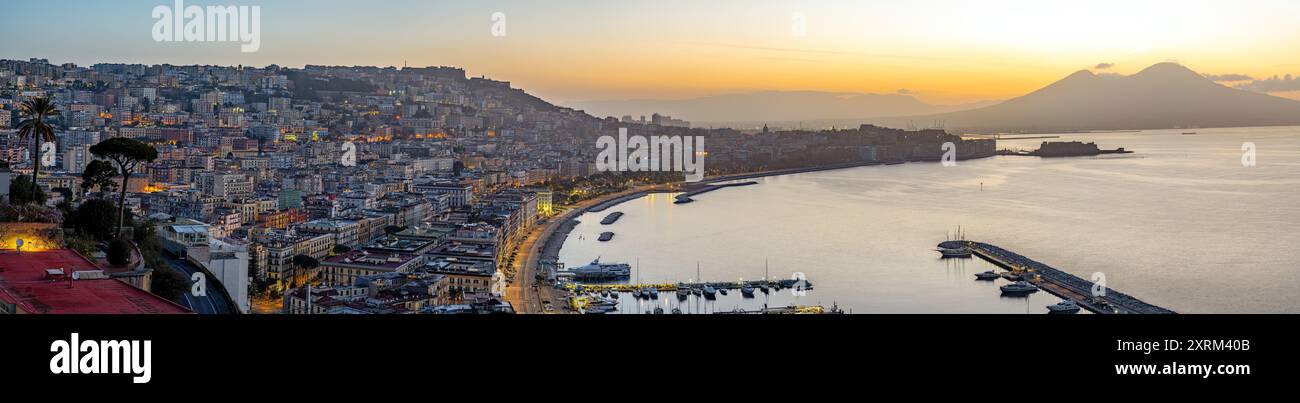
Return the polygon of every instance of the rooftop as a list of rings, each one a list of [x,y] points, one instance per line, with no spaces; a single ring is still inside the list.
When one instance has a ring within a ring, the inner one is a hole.
[[[12,251],[0,252],[0,301],[6,304],[12,304],[24,312],[42,314],[178,314],[190,312],[181,306],[117,280],[95,276],[84,276],[80,279],[69,282],[66,277],[77,271],[95,271],[101,269],[71,250],[59,249],[45,251],[20,253]],[[49,269],[63,269],[62,279],[52,278]]]

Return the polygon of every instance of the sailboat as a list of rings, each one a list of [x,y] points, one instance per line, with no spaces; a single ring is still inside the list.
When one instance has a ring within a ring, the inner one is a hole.
[[[711,300],[716,298],[716,289],[708,283],[706,281],[703,286],[702,293],[705,298]],[[697,277],[699,277],[699,264],[697,261]]]
[[[963,246],[955,248],[941,247],[936,249],[936,251],[940,252],[943,258],[968,258],[972,256],[973,253],[969,246]],[[959,226],[955,237],[946,237],[948,242],[958,242],[964,244],[966,243],[965,235],[960,226]]]
[[[763,280],[760,284],[760,290],[765,294],[769,294],[769,288],[768,286],[770,273],[769,264],[767,260],[765,260],[765,274]]]

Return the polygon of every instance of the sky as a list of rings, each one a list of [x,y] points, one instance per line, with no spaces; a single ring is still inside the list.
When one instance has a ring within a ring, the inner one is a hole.
[[[1286,74],[1300,75],[1300,0],[1183,1],[925,0],[795,1],[621,0],[443,1],[425,0],[190,0],[185,6],[254,5],[261,7],[260,50],[244,54],[236,42],[155,42],[152,10],[159,5],[174,7],[174,0],[44,0],[7,3],[0,19],[1,59],[41,58],[84,65],[105,62],[266,66],[340,65],[409,66],[442,65],[464,67],[470,75],[510,81],[516,86],[554,102],[618,99],[673,99],[762,90],[805,90],[864,93],[907,93],[929,103],[952,104],[1011,98],[1034,90],[1082,69],[1129,75],[1158,62],[1177,61],[1201,73],[1278,80],[1228,82],[1300,99],[1300,80],[1284,80]],[[504,14],[504,36],[494,36],[494,12]]]

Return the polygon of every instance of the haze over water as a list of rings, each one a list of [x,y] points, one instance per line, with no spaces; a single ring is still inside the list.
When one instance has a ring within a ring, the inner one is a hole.
[[[833,301],[855,313],[1038,313],[1058,299],[1041,291],[1029,299],[1001,298],[995,283],[975,282],[973,274],[993,267],[978,259],[959,261],[939,259],[933,247],[960,224],[970,239],[994,244],[1085,278],[1102,271],[1110,287],[1181,313],[1300,313],[1300,227],[1300,127],[1262,128],[1196,129],[1197,135],[1181,135],[1182,130],[1061,135],[1061,139],[999,140],[999,148],[1035,149],[1040,141],[1095,141],[1103,148],[1125,147],[1136,154],[1077,158],[998,157],[960,162],[954,168],[928,163],[867,167],[756,179],[760,185],[720,190],[698,196],[695,203],[674,206],[670,195],[656,195],[627,202],[600,213],[585,214],[560,253],[561,261],[570,266],[586,264],[599,255],[606,262],[640,263],[642,282],[674,282],[694,279],[697,260],[707,281],[762,278],[765,259],[770,261],[772,275],[787,278],[796,271],[805,273],[816,288],[798,303],[830,305]],[[1242,143],[1257,145],[1258,166],[1242,167]],[[627,213],[614,225],[600,226],[599,219],[613,210]],[[604,230],[618,234],[606,244],[594,240]],[[784,297],[772,305],[792,302]]]

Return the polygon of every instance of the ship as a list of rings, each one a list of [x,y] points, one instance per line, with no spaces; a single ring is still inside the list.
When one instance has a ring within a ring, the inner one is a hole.
[[[1043,157],[1063,157],[1086,156],[1092,156],[1104,154],[1124,154],[1133,153],[1124,148],[1120,148],[1112,150],[1101,150],[1095,142],[1085,143],[1078,141],[1071,141],[1069,142],[1043,142],[1038,150],[1028,153],[1028,155]]]
[[[564,272],[572,274],[574,279],[580,281],[593,281],[616,280],[629,279],[631,272],[631,266],[624,263],[601,263],[598,258],[589,264],[584,266],[565,269]]]

